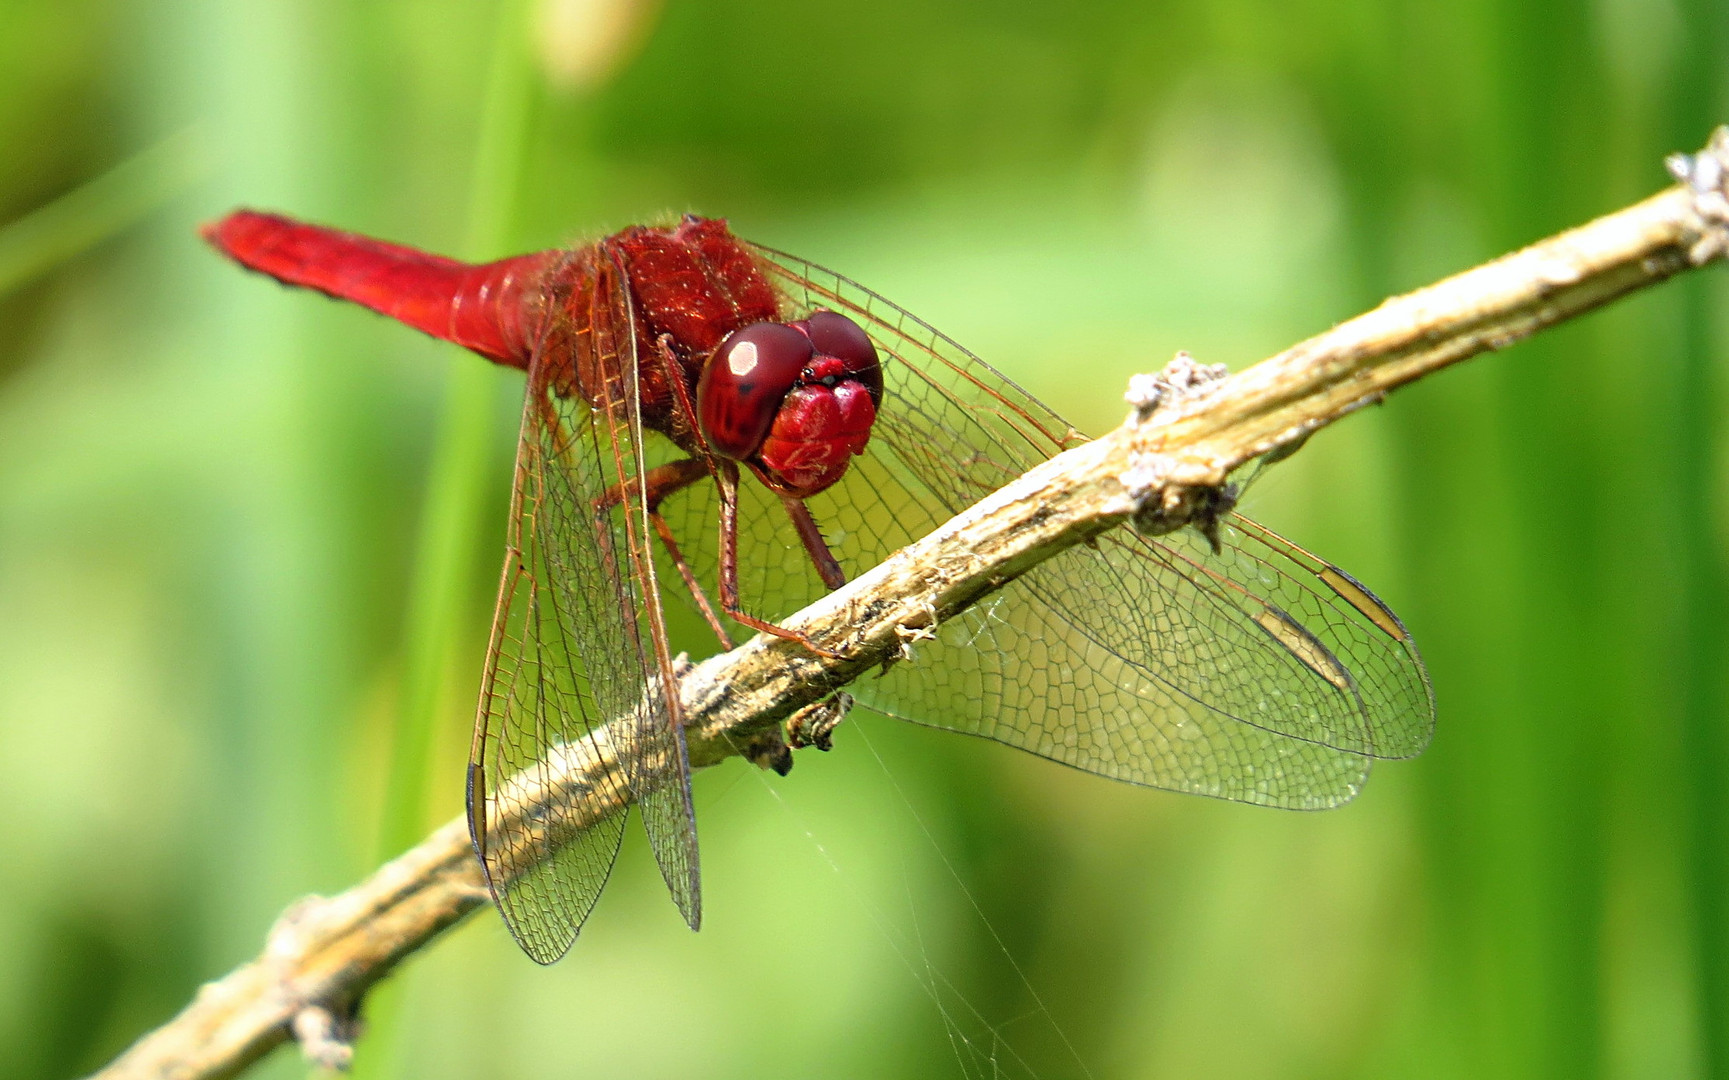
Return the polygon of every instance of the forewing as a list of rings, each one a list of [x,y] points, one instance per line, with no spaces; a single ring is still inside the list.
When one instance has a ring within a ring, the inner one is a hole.
[[[530,368],[517,466],[508,551],[470,764],[469,820],[494,899],[512,934],[533,959],[548,964],[567,951],[611,874],[632,797],[643,809],[654,849],[680,908],[693,923],[700,903],[686,761],[670,675],[652,570],[641,554],[643,507],[627,482],[640,468],[640,418],[628,397],[637,378],[629,321],[628,298],[607,267],[593,291],[592,333],[575,341],[576,349],[598,349],[616,374],[599,408],[589,407],[570,387],[568,357],[538,356]]]
[[[469,823],[496,904],[511,934],[534,960],[550,964],[567,951],[604,888],[621,843],[630,788],[607,722],[613,717],[597,700],[596,686],[615,681],[630,646],[618,613],[626,599],[617,576],[604,572],[592,531],[574,511],[593,484],[592,437],[592,415],[565,407],[531,385],[518,452],[509,543],[470,764]],[[587,809],[607,803],[619,812],[594,818]],[[571,769],[578,758],[598,763],[584,774]]]
[[[1121,529],[1042,564],[942,629],[879,679],[860,679],[852,691],[871,707],[919,722],[986,736],[1097,773],[1152,786],[1298,808],[1334,805],[1356,793],[1371,758],[1406,756],[1423,748],[1433,723],[1432,697],[1416,648],[1388,609],[1351,578],[1243,518],[1223,529],[1221,555],[1191,533],[1150,540]],[[810,500],[811,509],[850,577],[1037,463],[1081,440],[1069,425],[1010,381],[902,309],[827,271],[777,253],[763,252],[795,315],[823,307],[847,312],[872,335],[884,363],[885,395],[871,444],[840,485]],[[797,542],[767,509],[741,544],[741,580],[767,617],[783,616],[821,593],[820,583],[791,556]]]
[[[592,347],[598,356],[609,358],[594,406],[597,430],[604,429],[594,443],[606,469],[603,510],[593,518],[607,564],[616,567],[626,599],[625,611],[632,663],[620,667],[614,715],[629,715],[627,745],[621,755],[657,862],[675,903],[693,930],[700,925],[700,866],[682,710],[664,620],[648,509],[641,484],[651,465],[642,419],[642,365],[657,360],[639,355],[634,312],[624,270],[608,258],[599,263],[600,286],[595,291]]]

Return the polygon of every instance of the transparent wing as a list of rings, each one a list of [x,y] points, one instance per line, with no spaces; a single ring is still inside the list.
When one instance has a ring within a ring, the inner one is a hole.
[[[609,506],[596,517],[596,532],[609,562],[617,561],[630,593],[626,622],[636,664],[622,666],[613,716],[630,709],[629,742],[622,755],[656,860],[676,905],[693,930],[701,921],[700,869],[690,772],[680,699],[664,622],[649,511],[642,486],[653,456],[644,433],[642,409],[643,358],[637,354],[636,318],[623,269],[611,261],[601,262],[591,345],[598,356],[618,358],[601,369],[621,373],[617,382],[608,377],[597,390],[594,416],[606,419],[607,435],[595,441],[603,454],[610,452],[610,486],[601,501]]]
[[[610,264],[601,263],[588,299],[588,333],[552,336],[530,368],[519,449],[508,551],[470,764],[469,809],[471,826],[494,899],[511,933],[532,958],[548,964],[567,951],[611,874],[632,798],[640,807],[658,860],[680,910],[694,926],[701,912],[696,843],[683,736],[666,648],[652,561],[646,556],[646,512],[632,482],[642,468],[636,368],[628,298]],[[590,408],[571,385],[571,350],[591,350],[608,376],[599,400]]]
[[[1148,539],[1121,529],[1049,560],[912,648],[912,657],[850,688],[862,703],[905,719],[991,738],[1101,775],[1163,788],[1291,808],[1333,806],[1358,791],[1372,757],[1407,757],[1426,745],[1433,719],[1432,695],[1416,649],[1394,615],[1354,579],[1246,519],[1234,518],[1222,530],[1220,555],[1193,533]],[[840,484],[808,502],[848,576],[854,576],[1002,484],[1082,438],[1065,421],[982,362],[905,311],[832,273],[778,252],[759,251],[795,317],[821,307],[847,312],[873,337],[884,363],[885,395],[870,445]],[[823,592],[777,504],[756,485],[746,485],[754,502],[741,509],[741,580],[748,606],[770,618],[787,615]],[[698,514],[713,522],[710,495],[695,492],[674,530],[700,548]]]

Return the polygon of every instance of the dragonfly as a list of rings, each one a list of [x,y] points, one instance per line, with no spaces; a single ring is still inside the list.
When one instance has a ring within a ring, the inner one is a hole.
[[[368,308],[527,374],[506,553],[469,762],[468,821],[488,887],[508,929],[530,958],[549,964],[568,951],[611,875],[634,802],[675,905],[694,930],[701,924],[701,883],[689,764],[663,594],[681,597],[728,649],[740,627],[818,646],[776,623],[1083,437],[1034,396],[903,308],[823,267],[737,237],[725,221],[688,215],[671,224],[631,227],[594,243],[473,264],[269,213],[241,210],[203,228],[205,240],[246,268]],[[1413,639],[1395,613],[1353,576],[1237,513],[1205,526],[1150,538],[1122,528],[1048,559],[919,640],[910,656],[850,688],[860,704],[894,717],[994,740],[1099,776],[1151,787],[1275,807],[1321,810],[1355,797],[1375,760],[1420,754],[1434,730],[1434,693]],[[548,780],[561,753],[605,742],[603,779],[626,812],[578,820],[555,799],[530,808],[534,826],[501,831],[526,778]]]

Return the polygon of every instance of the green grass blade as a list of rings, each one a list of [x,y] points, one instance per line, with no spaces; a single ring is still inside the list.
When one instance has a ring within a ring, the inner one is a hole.
[[[24,284],[130,228],[201,179],[208,172],[208,158],[197,128],[187,128],[149,147],[96,178],[0,228],[0,296]]]

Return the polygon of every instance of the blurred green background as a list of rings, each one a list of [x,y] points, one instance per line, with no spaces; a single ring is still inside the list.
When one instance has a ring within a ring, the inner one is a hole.
[[[94,1068],[258,948],[275,914],[303,893],[336,891],[459,807],[462,765],[498,565],[519,377],[366,315],[242,275],[198,244],[193,227],[237,204],[271,208],[456,254],[489,256],[577,240],[672,211],[729,216],[740,233],[832,266],[918,311],[1094,433],[1120,419],[1125,379],[1182,349],[1237,368],[1406,289],[1654,192],[1664,151],[1695,148],[1728,112],[1722,0],[1464,3],[1238,0],[1029,4],[909,0],[819,6],[779,0],[0,1],[0,333],[0,1075],[58,1078]],[[1251,491],[1247,511],[1365,578],[1407,619],[1431,666],[1441,727],[1426,757],[1381,768],[1356,804],[1328,814],[1279,813],[1119,786],[984,743],[860,716],[784,781],[733,762],[697,778],[708,909],[701,935],[684,930],[635,831],[608,893],[568,960],[540,970],[484,911],[412,963],[373,1001],[358,1064],[365,1077],[1729,1077],[1729,778],[1721,441],[1724,279],[1711,270],[1426,382],[1324,434]],[[305,1072],[290,1049],[256,1075]]]

